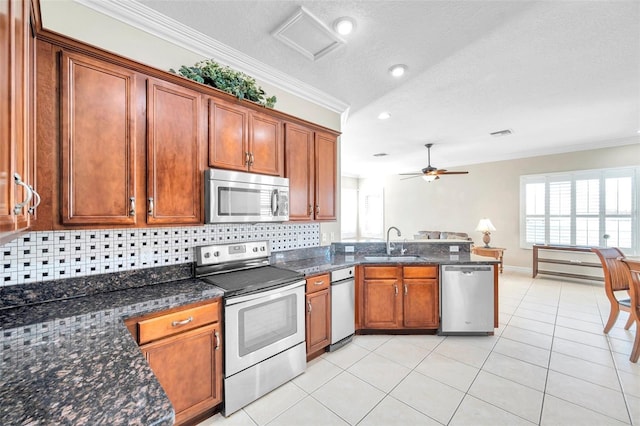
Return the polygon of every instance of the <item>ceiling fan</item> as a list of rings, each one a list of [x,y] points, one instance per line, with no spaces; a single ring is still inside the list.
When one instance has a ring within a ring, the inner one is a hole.
[[[400,180],[410,179],[416,177],[422,176],[424,180],[430,182],[439,179],[439,175],[456,174],[468,174],[468,171],[448,171],[445,169],[438,169],[430,165],[430,149],[433,145],[432,142],[424,145],[428,150],[428,166],[422,169],[421,173],[403,173],[399,175],[411,176]]]

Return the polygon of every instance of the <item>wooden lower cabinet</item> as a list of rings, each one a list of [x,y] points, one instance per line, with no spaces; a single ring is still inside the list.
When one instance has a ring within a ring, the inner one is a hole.
[[[317,276],[308,278],[307,283],[306,306],[306,342],[307,358],[311,359],[324,350],[331,343],[331,312],[330,277],[329,273]]]
[[[364,329],[437,329],[439,325],[439,291],[437,271],[437,266],[364,266],[362,291],[363,303],[362,313],[363,317],[362,325]]]
[[[127,326],[139,344],[142,352],[159,382],[165,391],[174,408],[176,424],[184,424],[214,410],[222,401],[222,384],[223,380],[222,359],[223,354],[220,305],[220,298],[215,300],[173,309],[126,321]]]

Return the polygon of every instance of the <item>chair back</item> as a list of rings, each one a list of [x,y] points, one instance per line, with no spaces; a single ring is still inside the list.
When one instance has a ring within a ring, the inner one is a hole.
[[[631,260],[625,258],[623,262],[625,265],[627,272],[629,281],[631,285],[630,288],[629,293],[631,297],[631,303],[632,309],[635,308],[635,312],[638,313],[640,312],[640,260]]]
[[[625,266],[621,260],[625,255],[617,248],[592,248],[591,251],[597,254],[601,261],[604,274],[605,284],[605,290],[610,291],[629,290],[629,279],[626,264]]]

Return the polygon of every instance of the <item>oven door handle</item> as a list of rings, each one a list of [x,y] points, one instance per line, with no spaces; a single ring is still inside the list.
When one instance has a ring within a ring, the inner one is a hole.
[[[278,287],[274,289],[266,291],[263,291],[242,296],[234,297],[225,300],[225,306],[229,306],[257,299],[270,297],[277,296],[281,294],[302,286],[306,285],[306,283],[303,279],[292,284],[282,287]]]

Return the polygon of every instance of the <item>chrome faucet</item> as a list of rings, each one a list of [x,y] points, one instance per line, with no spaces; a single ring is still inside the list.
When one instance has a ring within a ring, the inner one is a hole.
[[[391,254],[391,246],[389,234],[392,229],[395,229],[397,233],[398,238],[399,237],[401,236],[401,232],[397,227],[393,226],[388,228],[386,238],[386,250],[387,256],[390,256]]]

